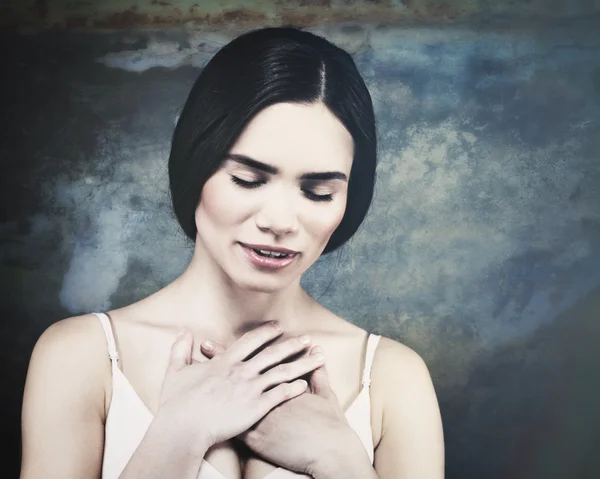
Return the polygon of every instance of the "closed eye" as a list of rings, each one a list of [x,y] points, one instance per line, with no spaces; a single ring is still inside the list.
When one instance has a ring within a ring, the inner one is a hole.
[[[244,188],[250,189],[257,188],[266,183],[266,180],[248,181],[244,180],[236,176],[230,175],[231,181],[236,184]],[[315,193],[308,189],[302,189],[305,196],[312,201],[321,202],[327,202],[333,200],[333,195],[329,194],[319,195]]]
[[[318,195],[314,193],[309,190],[303,189],[305,196],[309,199],[313,201],[332,201],[333,199],[333,194]]]
[[[256,188],[267,182],[263,180],[253,181],[249,181],[243,180],[235,176],[231,176],[231,180],[236,184],[242,187],[250,189],[252,188]]]

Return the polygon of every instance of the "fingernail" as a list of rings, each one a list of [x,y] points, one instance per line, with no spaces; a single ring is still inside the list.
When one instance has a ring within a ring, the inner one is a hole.
[[[215,343],[212,341],[208,339],[205,339],[202,344],[205,349],[209,350],[213,350],[215,347]]]
[[[320,362],[324,362],[325,358],[323,354],[319,353],[318,353],[314,355],[317,362],[322,363]]]
[[[315,349],[314,347],[313,352],[318,353],[323,353],[323,350],[321,346],[315,346]]]
[[[272,321],[273,326],[280,332],[282,331],[282,329],[278,321],[274,320],[276,321]]]
[[[300,342],[305,345],[311,344],[310,343],[310,337],[307,335],[303,335],[299,337]]]

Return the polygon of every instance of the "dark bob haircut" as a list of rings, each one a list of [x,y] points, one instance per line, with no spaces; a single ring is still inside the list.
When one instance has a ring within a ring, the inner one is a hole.
[[[269,27],[250,31],[239,36],[221,48],[208,62],[193,85],[174,130],[169,161],[169,180],[174,212],[185,234],[194,241],[196,236],[195,213],[205,182],[218,170],[227,154],[250,121],[263,109],[277,103],[312,104],[322,102],[352,135],[354,146],[354,156],[349,180],[346,210],[342,220],[325,247],[323,254],[333,251],[350,239],[360,226],[370,206],[373,195],[377,157],[376,129],[372,101],[366,86],[351,56],[345,51],[319,36],[293,27]]]

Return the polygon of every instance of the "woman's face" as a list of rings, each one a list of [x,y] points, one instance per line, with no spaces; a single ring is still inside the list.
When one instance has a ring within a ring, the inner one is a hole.
[[[248,289],[267,292],[279,290],[298,278],[321,254],[345,214],[348,180],[353,160],[353,143],[351,135],[328,109],[320,103],[308,105],[280,103],[264,109],[248,125],[217,172],[206,182],[196,214],[197,240],[216,264],[238,285]]]

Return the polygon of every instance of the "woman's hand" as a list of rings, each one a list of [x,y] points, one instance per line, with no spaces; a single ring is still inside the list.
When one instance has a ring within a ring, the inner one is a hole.
[[[322,461],[331,452],[356,445],[356,438],[345,417],[337,397],[331,388],[325,366],[321,365],[310,374],[310,394],[302,394],[282,403],[274,408],[253,427],[238,436],[257,455],[281,467],[304,474],[314,476]],[[216,344],[213,349],[209,350],[202,346],[203,353],[208,357],[216,358],[225,353],[225,347]],[[307,357],[315,357],[322,353],[320,346],[314,346]]]
[[[267,323],[247,333],[217,357],[209,361],[198,361],[192,358],[193,338],[189,330],[180,335],[172,346],[170,362],[164,378],[158,415],[168,415],[171,428],[181,432],[182,441],[197,440],[205,447],[225,441],[246,431],[277,405],[304,392],[307,386],[306,381],[297,378],[312,371],[321,364],[313,357],[305,356],[283,367],[278,365],[286,358],[305,349],[307,345],[302,343],[298,338],[293,338],[275,346],[270,346],[255,354],[262,346],[283,334],[274,323]]]

